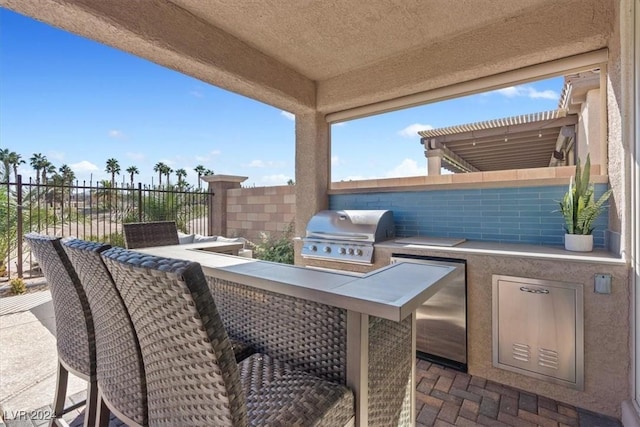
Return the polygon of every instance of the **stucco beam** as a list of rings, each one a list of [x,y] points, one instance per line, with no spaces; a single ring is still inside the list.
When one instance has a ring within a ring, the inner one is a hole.
[[[258,100],[294,113],[303,113],[313,111],[315,107],[315,83],[297,72],[220,29],[209,24],[183,9],[165,0],[128,1],[124,0],[0,0],[0,5],[60,28],[114,47],[217,86]]]
[[[385,108],[377,108],[376,104],[418,93],[429,91],[550,61],[600,49],[607,46],[614,21],[609,1],[583,1],[571,0],[544,7],[532,13],[525,14],[447,39],[329,79],[318,83],[318,110],[326,114],[350,110],[362,106],[371,106],[368,112],[358,116],[375,114],[400,108],[396,105]],[[406,108],[421,103],[401,105]]]

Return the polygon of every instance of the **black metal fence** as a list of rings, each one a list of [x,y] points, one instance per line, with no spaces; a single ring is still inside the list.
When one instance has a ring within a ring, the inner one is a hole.
[[[122,223],[170,220],[176,221],[179,230],[186,233],[208,234],[208,216],[213,195],[209,190],[192,189],[181,189],[177,186],[153,187],[140,184],[136,186],[111,186],[109,182],[78,182],[74,184],[28,182],[23,182],[19,174],[14,182],[0,182],[0,278],[19,277],[27,278],[41,275],[27,245],[23,244],[23,235],[32,231],[61,237],[74,236],[82,239],[103,242],[119,246],[125,246]]]

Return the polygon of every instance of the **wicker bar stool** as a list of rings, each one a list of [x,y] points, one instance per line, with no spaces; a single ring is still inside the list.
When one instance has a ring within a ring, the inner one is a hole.
[[[95,331],[98,391],[97,424],[101,426],[108,426],[110,412],[128,425],[137,427],[148,425],[147,390],[143,361],[139,343],[129,315],[113,280],[100,255],[104,251],[110,249],[110,245],[74,239],[62,243],[79,277],[88,299],[94,319]],[[240,361],[254,353],[253,348],[242,342],[233,339],[232,346],[236,359]]]
[[[123,229],[127,248],[131,249],[179,244],[178,231],[175,221],[158,221],[153,222],[127,223],[123,224]]]
[[[76,273],[62,246],[60,238],[33,233],[29,233],[24,236],[41,267],[51,292],[55,316],[58,360],[56,389],[53,404],[54,416],[51,421],[51,425],[61,425],[61,417],[68,412],[82,406],[85,401],[64,409],[69,372],[88,382],[84,426],[92,426],[95,422],[97,395],[96,359],[94,325],[87,297]]]
[[[255,354],[237,364],[230,343],[200,265],[192,262],[156,257],[113,247],[102,255],[130,314],[142,350],[148,389],[149,425],[222,426],[272,425],[277,426],[346,426],[354,420],[354,394],[345,386],[327,381],[295,369],[264,354]]]
[[[74,239],[62,243],[79,277],[87,296],[94,320],[96,341],[96,355],[98,390],[97,425],[108,426],[110,412],[128,425],[137,427],[147,425],[147,389],[140,347],[129,315],[100,254],[112,246],[103,244]]]

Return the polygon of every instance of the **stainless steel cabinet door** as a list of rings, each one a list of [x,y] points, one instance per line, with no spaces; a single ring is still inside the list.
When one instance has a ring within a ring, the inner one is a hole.
[[[494,365],[578,388],[582,388],[582,285],[505,276],[494,276]]]

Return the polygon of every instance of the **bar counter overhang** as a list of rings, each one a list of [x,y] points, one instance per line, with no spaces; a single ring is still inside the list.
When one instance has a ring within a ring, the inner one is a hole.
[[[454,268],[406,263],[392,264],[361,277],[216,253],[229,249],[227,243],[209,242],[205,243],[157,247],[137,250],[147,254],[193,261],[201,264],[229,334],[248,341],[261,352],[272,353],[317,375],[343,382],[353,390],[356,400],[356,426],[415,424],[414,398],[415,382],[415,310],[444,285]],[[285,329],[287,334],[300,331],[295,337],[278,337],[273,332]],[[326,333],[339,337],[333,342],[326,337]]]

